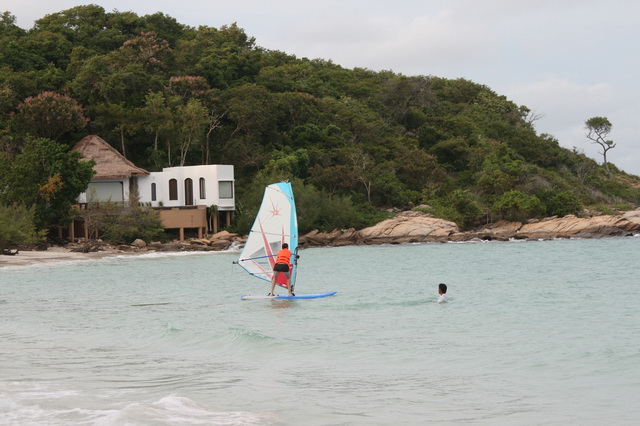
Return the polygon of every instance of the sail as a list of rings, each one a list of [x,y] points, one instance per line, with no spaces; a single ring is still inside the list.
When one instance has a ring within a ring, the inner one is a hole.
[[[295,283],[297,268],[298,228],[295,204],[293,194],[291,182],[279,182],[266,187],[260,208],[245,245],[237,262],[241,266],[251,275],[266,281],[271,281],[277,252],[281,249],[283,243],[288,243],[289,249],[292,253],[291,282],[292,289]],[[280,281],[284,274],[280,274],[277,284],[286,288],[286,280]]]

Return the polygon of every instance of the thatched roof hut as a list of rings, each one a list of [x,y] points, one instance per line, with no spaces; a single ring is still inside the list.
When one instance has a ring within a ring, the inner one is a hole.
[[[96,173],[93,178],[94,180],[117,179],[149,175],[149,172],[136,166],[121,154],[104,140],[96,135],[88,135],[77,143],[72,149],[82,154],[84,160],[94,159],[96,163],[93,168]]]

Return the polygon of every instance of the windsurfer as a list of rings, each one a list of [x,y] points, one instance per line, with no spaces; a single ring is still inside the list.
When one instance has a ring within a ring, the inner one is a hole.
[[[287,288],[290,297],[296,295],[292,292],[291,285],[291,276],[290,269],[289,265],[292,254],[288,247],[288,243],[282,243],[282,249],[276,254],[276,262],[273,269],[274,273],[271,282],[271,291],[268,296],[273,296],[276,283],[276,281],[280,273],[284,273],[287,279]]]

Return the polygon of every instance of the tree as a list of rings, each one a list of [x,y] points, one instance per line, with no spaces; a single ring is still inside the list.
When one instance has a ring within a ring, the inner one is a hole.
[[[569,191],[560,191],[552,194],[546,204],[547,214],[551,215],[564,216],[571,214],[577,215],[582,211],[583,205],[579,198]]]
[[[198,99],[190,99],[186,105],[182,105],[178,108],[178,112],[176,121],[179,141],[180,145],[180,166],[184,166],[187,162],[187,155],[191,147],[204,136],[204,132],[208,122],[208,111]]]
[[[166,63],[173,51],[170,47],[168,42],[159,38],[154,32],[142,32],[140,35],[124,42],[119,51],[115,54],[116,58],[126,64],[141,64],[146,71],[155,71],[162,70],[166,67]]]
[[[157,167],[161,164],[159,144],[160,135],[169,133],[173,127],[173,115],[169,106],[168,101],[162,92],[157,92],[153,93],[148,93],[145,98],[145,105],[141,110],[141,116],[142,124],[145,130],[153,134],[153,144],[150,158],[153,165]]]
[[[600,154],[603,155],[603,163],[609,176],[611,176],[611,172],[608,166],[607,157],[607,152],[615,147],[617,145],[611,140],[606,140],[607,137],[612,129],[612,125],[606,117],[592,117],[585,122],[587,133],[587,138],[597,144],[601,146],[603,150]]]
[[[523,221],[529,218],[539,217],[545,211],[544,207],[540,200],[535,196],[529,196],[517,190],[511,190],[506,192],[493,204],[492,209],[497,216],[508,221]]]
[[[26,98],[23,103],[18,106],[18,111],[14,117],[14,121],[19,130],[23,131],[37,137],[42,137],[54,140],[68,132],[84,128],[88,121],[84,115],[82,107],[73,98],[52,92],[42,92],[38,96]]]
[[[23,204],[29,208],[34,207],[34,220],[37,228],[44,229],[53,224],[66,224],[70,217],[70,207],[81,192],[85,191],[94,173],[93,168],[93,162],[79,161],[81,157],[80,153],[69,150],[67,146],[45,139],[30,140],[21,153],[11,160],[4,154],[0,161],[3,170],[0,174],[0,201],[6,205],[16,205]]]

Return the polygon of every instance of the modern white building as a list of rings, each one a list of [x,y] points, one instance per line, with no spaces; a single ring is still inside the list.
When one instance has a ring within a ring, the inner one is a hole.
[[[73,150],[80,152],[85,160],[95,160],[95,173],[87,191],[78,197],[78,203],[85,208],[88,204],[101,203],[128,203],[132,195],[136,193],[140,204],[158,209],[165,228],[179,230],[180,239],[184,239],[185,229],[197,229],[199,238],[208,231],[217,232],[220,220],[227,225],[231,224],[235,210],[234,165],[203,165],[165,168],[160,172],[149,172],[134,165],[104,140],[95,135],[89,135],[76,144]],[[215,207],[215,210],[207,214],[207,207]]]
[[[195,166],[173,167],[165,168],[160,172],[152,172],[137,179],[140,202],[144,204],[150,203],[151,207],[172,207],[204,205],[208,207],[213,205],[217,206],[218,211],[235,211],[234,176],[234,165],[200,165]]]

